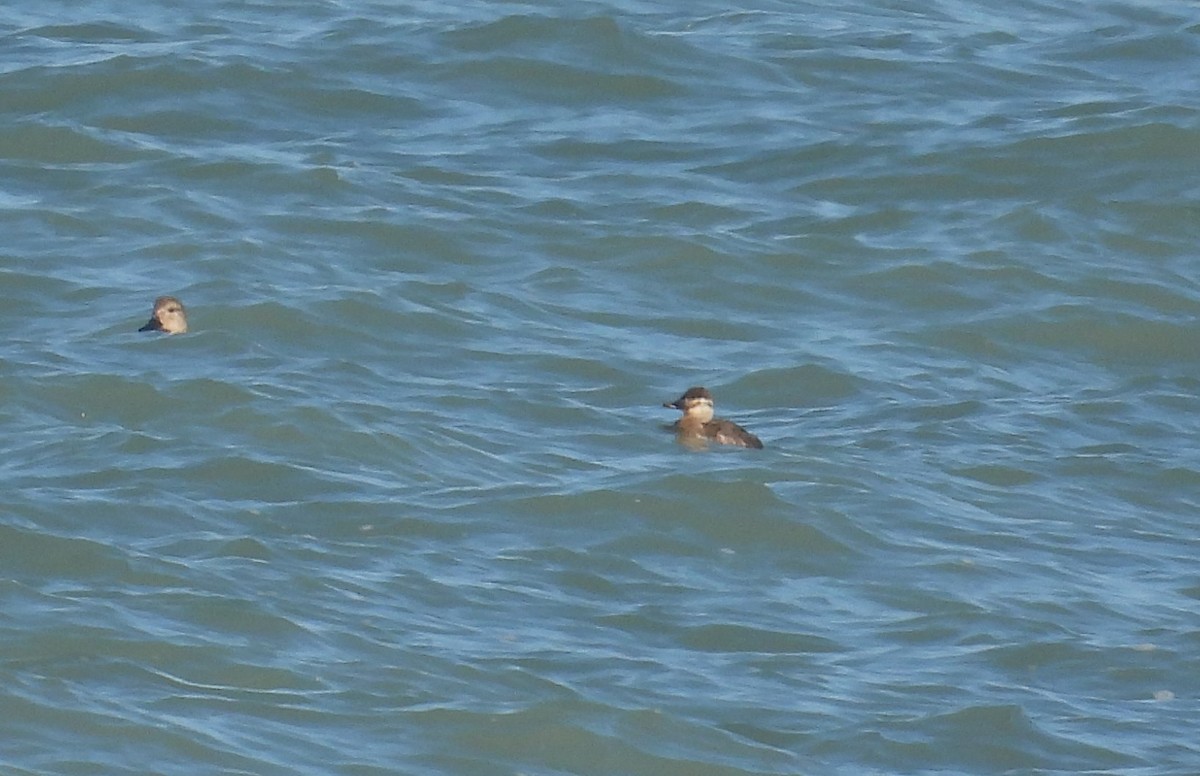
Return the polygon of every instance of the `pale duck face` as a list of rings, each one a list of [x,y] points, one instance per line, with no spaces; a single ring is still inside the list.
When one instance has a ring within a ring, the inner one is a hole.
[[[714,403],[711,393],[703,387],[694,387],[689,389],[678,399],[674,402],[664,404],[664,406],[678,409],[682,411],[685,419],[693,419],[702,424],[711,421],[714,416]]]
[[[141,331],[158,331],[170,334],[185,333],[188,329],[185,311],[183,305],[176,297],[164,296],[156,299],[154,305],[152,315],[147,323],[138,330]]]

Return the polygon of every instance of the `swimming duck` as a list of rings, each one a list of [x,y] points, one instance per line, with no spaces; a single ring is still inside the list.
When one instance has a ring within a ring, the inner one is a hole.
[[[698,446],[707,442],[759,449],[763,448],[763,443],[755,436],[732,421],[714,418],[714,401],[711,393],[705,387],[691,387],[680,398],[663,406],[678,409],[683,412],[683,417],[676,421],[671,428],[676,432],[677,440],[689,446]]]
[[[189,331],[183,305],[177,298],[170,296],[162,296],[155,300],[152,315],[147,323],[138,330],[141,331],[158,331],[170,334],[183,333]]]

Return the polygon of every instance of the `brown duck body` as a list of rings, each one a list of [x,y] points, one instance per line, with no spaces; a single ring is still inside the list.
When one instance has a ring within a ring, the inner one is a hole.
[[[759,449],[763,449],[763,444],[759,438],[732,421],[714,418],[714,404],[711,393],[703,387],[692,387],[674,402],[665,403],[664,406],[681,410],[685,414],[672,427],[679,441],[690,446],[701,446],[710,442],[720,444]]]

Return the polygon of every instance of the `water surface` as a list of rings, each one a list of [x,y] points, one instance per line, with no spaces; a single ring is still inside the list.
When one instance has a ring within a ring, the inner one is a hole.
[[[713,3],[228,3],[46,4],[0,16],[0,208],[4,343],[0,347],[0,765],[13,774],[596,774],[1195,773],[1200,595],[1194,522],[1200,503],[1199,414],[1200,14],[1192,4],[1019,2],[986,11],[964,2],[755,3],[737,10]],[[764,439],[766,450],[687,451],[661,429],[673,414],[659,406],[693,384],[711,388],[721,411]],[[158,294],[187,303],[192,332],[172,337],[137,334]]]

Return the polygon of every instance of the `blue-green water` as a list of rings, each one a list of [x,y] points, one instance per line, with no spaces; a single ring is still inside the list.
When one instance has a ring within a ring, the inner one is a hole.
[[[945,2],[755,3],[735,11],[714,3],[229,2],[42,5],[0,12],[0,451],[0,769],[6,774],[1009,774],[1194,774],[1200,772],[1200,582],[1195,525],[1200,506],[1200,10],[1193,3]],[[675,414],[659,406],[693,384],[711,388],[721,411],[761,436],[767,449],[689,451],[661,429]],[[136,333],[161,293],[187,303],[192,331],[176,337]]]

